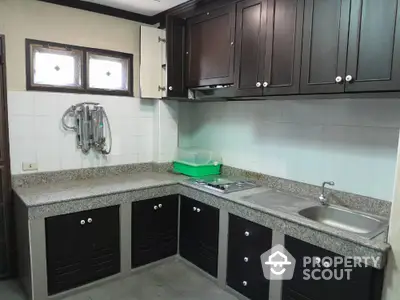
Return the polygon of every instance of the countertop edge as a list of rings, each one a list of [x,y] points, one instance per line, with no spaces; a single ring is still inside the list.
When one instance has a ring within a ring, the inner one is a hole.
[[[28,216],[30,220],[45,218],[52,215],[59,215],[73,212],[144,200],[174,194],[180,194],[211,205],[218,208],[226,208],[228,211],[265,226],[274,222],[281,224],[281,227],[274,225],[272,229],[305,241],[313,244],[313,239],[320,240],[318,236],[328,236],[332,240],[341,240],[346,242],[349,246],[354,245],[355,250],[360,247],[369,249],[373,252],[381,253],[382,259],[381,263],[378,267],[383,268],[386,262],[387,253],[391,247],[388,243],[382,242],[372,242],[366,238],[365,242],[331,232],[327,229],[322,228],[316,224],[309,224],[309,222],[300,222],[288,214],[263,207],[253,203],[229,199],[228,194],[221,194],[196,188],[187,184],[183,184],[179,181],[173,182],[169,182],[145,186],[132,189],[125,189],[117,191],[112,191],[108,193],[100,193],[85,197],[78,197],[33,204],[25,201],[18,193],[18,189],[14,189],[20,200],[28,209]],[[322,244],[322,248],[341,254],[346,251],[331,250],[332,248],[341,249],[341,245],[337,245],[330,247]],[[250,210],[255,211],[256,217],[249,217]],[[212,198],[220,199],[226,202],[218,203]],[[300,226],[297,231],[304,231],[297,233],[293,225]],[[82,206],[83,202],[91,198],[93,201],[87,202]],[[60,213],[64,205],[66,212]],[[321,246],[318,242],[314,242],[317,246]],[[208,197],[210,201],[203,201]],[[140,192],[134,197],[131,195]],[[243,212],[243,206],[247,210]],[[56,212],[52,212],[51,209],[55,209]],[[293,224],[284,224],[285,222]]]

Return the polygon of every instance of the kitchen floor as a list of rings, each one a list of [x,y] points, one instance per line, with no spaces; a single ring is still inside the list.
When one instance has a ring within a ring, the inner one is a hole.
[[[68,300],[144,300],[165,299],[194,300],[207,300],[211,299],[220,300],[237,300],[238,298],[222,290],[218,287],[214,283],[180,261],[170,261],[165,263],[140,272],[122,280],[114,281],[96,288],[91,289],[75,295],[63,299]],[[27,300],[15,281],[0,281],[0,299],[15,300]]]

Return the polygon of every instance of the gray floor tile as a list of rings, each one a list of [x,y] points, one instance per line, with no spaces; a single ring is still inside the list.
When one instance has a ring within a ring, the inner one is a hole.
[[[25,295],[15,280],[9,280],[5,281],[0,281],[0,299],[15,300],[26,300],[26,296]]]
[[[238,300],[234,296],[220,289],[215,283],[181,262],[177,261],[172,261],[141,272],[124,279],[111,282],[95,288],[64,298],[64,300],[155,300],[159,299],[168,300]],[[0,299],[15,300],[27,300],[15,281],[0,282]]]

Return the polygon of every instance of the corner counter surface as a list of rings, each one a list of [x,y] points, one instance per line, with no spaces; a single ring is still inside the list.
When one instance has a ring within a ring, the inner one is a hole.
[[[386,233],[371,239],[366,238],[359,235],[335,228],[305,218],[296,213],[301,209],[317,205],[317,201],[296,195],[277,191],[265,186],[239,192],[225,194],[196,186],[187,182],[185,176],[167,173],[149,172],[139,172],[130,174],[109,175],[102,177],[41,184],[29,186],[14,186],[17,201],[21,201],[27,208],[29,220],[43,218],[86,210],[170,195],[179,194],[227,211],[231,213],[270,228],[284,234],[294,237],[339,254],[347,256],[370,256],[379,257],[379,263],[373,267],[384,268],[390,245],[386,243]]]

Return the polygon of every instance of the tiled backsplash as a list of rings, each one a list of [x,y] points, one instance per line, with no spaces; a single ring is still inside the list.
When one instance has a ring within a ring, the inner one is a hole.
[[[32,162],[37,163],[39,172],[93,167],[159,161],[169,161],[177,143],[176,102],[168,105],[158,100],[144,100],[128,97],[103,96],[38,92],[17,92],[9,91],[8,96],[11,166],[12,174],[22,174],[22,162]],[[111,123],[113,145],[111,155],[104,156],[91,152],[87,155],[82,154],[76,147],[75,133],[62,129],[60,121],[62,115],[67,108],[74,104],[85,101],[98,102],[104,106]],[[168,153],[159,154],[155,152],[154,144],[164,143],[167,139]],[[159,128],[163,128],[162,134],[163,141],[154,141],[160,137]]]
[[[390,201],[392,199],[400,120],[400,101],[396,99],[314,99],[316,100],[256,101],[199,103],[182,103],[180,107],[179,120],[179,146],[193,146],[220,151],[224,164],[238,168],[320,186],[322,181],[333,180],[336,184],[335,189],[352,193]]]

